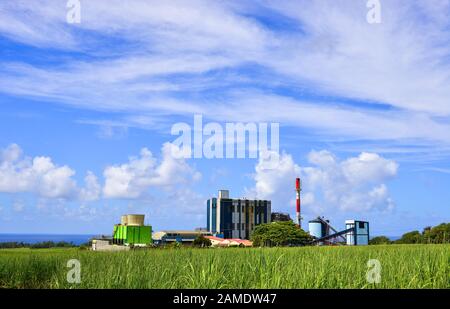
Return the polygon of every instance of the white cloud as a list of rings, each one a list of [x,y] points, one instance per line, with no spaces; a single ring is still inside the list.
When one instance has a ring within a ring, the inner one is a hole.
[[[105,184],[103,191],[104,196],[108,198],[136,198],[140,196],[143,191],[147,189],[147,185],[142,183],[147,181],[148,177],[154,176],[155,160],[152,154],[148,149],[145,148],[141,150],[140,157],[131,157],[128,163],[117,166],[109,166],[104,171]]]
[[[300,172],[300,168],[295,163],[291,155],[283,153],[279,156],[277,167],[275,168],[267,168],[266,161],[261,159],[261,155],[258,163],[255,167],[254,179],[256,183],[254,188],[248,191],[247,195],[254,197],[265,199],[274,199],[282,192],[286,193],[286,190],[292,189],[292,183],[296,176]],[[283,198],[278,199],[281,202],[285,202],[290,201],[289,195],[282,194]],[[274,151],[270,151],[271,157],[278,156]]]
[[[181,184],[188,185],[200,179],[202,175],[192,167],[179,155],[181,150],[176,146],[170,143],[165,143],[162,147],[162,157],[159,163],[148,149],[143,148],[139,157],[131,157],[128,163],[106,167],[104,171],[105,182],[103,188],[94,172],[88,171],[84,179],[84,186],[80,187],[74,179],[75,171],[67,166],[57,166],[50,157],[37,157],[33,158],[24,156],[19,145],[13,144],[0,151],[0,192],[11,193],[32,193],[41,198],[77,200],[83,202],[95,201],[103,197],[108,198],[142,198],[152,188],[167,190]]]
[[[363,182],[378,182],[397,175],[398,165],[396,162],[385,159],[374,153],[367,153],[363,152],[357,157],[348,159],[341,163],[342,172],[349,183],[354,184],[354,185]]]
[[[0,191],[9,193],[28,192],[33,192],[43,197],[54,198],[71,198],[76,192],[76,184],[72,177],[76,172],[67,166],[56,166],[49,157],[38,157],[32,158],[26,157],[22,157],[22,151],[18,145],[12,144],[2,151],[2,158],[0,162]]]
[[[39,197],[51,199],[79,199],[85,201],[90,201],[98,199],[100,191],[100,186],[95,175],[90,171],[85,178],[86,187],[79,188],[74,178],[76,171],[67,166],[59,166],[54,163],[50,157],[38,156],[33,158],[23,155],[22,149],[16,144],[12,144],[4,149],[0,149],[0,192],[11,193],[31,193],[35,194]]]
[[[90,171],[89,170],[85,178],[85,187],[80,190],[80,199],[84,201],[94,201],[98,199],[101,195],[101,186],[98,181],[98,179],[96,175]]]
[[[320,166],[332,166],[336,164],[336,157],[331,153],[327,151],[323,150],[318,152],[316,151],[311,151],[308,155],[308,161],[312,164]]]
[[[294,161],[291,155],[284,153],[280,156],[280,165],[275,169],[264,169],[261,159],[256,166],[254,175],[255,187],[248,191],[260,198],[272,199],[274,209],[287,210],[293,210],[295,197],[294,190],[294,178],[300,176],[302,180],[302,204],[306,213],[318,215],[326,210],[335,209],[342,211],[350,211],[365,212],[374,210],[383,211],[394,209],[394,203],[384,182],[396,176],[399,164],[373,153],[362,153],[357,157],[351,157],[340,162],[332,152],[321,150],[323,151],[311,151],[308,156],[308,160],[311,166],[301,167]]]
[[[356,210],[361,212],[370,211],[374,209],[381,211],[392,211],[395,205],[392,199],[389,195],[387,187],[385,184],[381,184],[372,188],[370,191],[364,192],[353,192],[345,193],[339,198],[340,204],[340,208],[344,211],[354,211]]]
[[[306,192],[313,192],[316,196],[321,195],[320,198],[322,205],[330,204],[337,207],[342,210],[361,211],[369,211],[374,209],[383,210],[391,210],[393,207],[393,200],[389,197],[387,188],[384,182],[396,176],[398,169],[398,164],[391,160],[386,159],[374,153],[362,153],[357,157],[352,157],[342,161],[337,160],[334,155],[327,151],[311,151],[308,157],[308,161],[314,166],[302,168],[302,175],[304,178],[304,188]]]
[[[182,184],[187,184],[198,179],[202,176],[195,169],[188,165],[184,159],[176,155],[177,152],[181,151],[178,147],[170,143],[165,143],[162,148],[162,158],[159,164],[151,152],[145,148],[142,149],[139,157],[131,157],[128,163],[119,165],[109,166],[104,170],[105,185],[103,189],[103,195],[107,198],[138,198],[143,196],[152,188],[156,187],[163,188],[172,188],[177,185]]]
[[[36,157],[33,161],[33,169],[35,170],[38,180],[38,191],[42,196],[51,198],[66,197],[70,197],[76,189],[76,182],[72,178],[76,172],[67,166],[58,167],[54,165],[51,159],[47,157]]]
[[[0,151],[1,157],[0,157],[2,162],[13,162],[18,160],[22,154],[22,151],[20,147],[16,144],[12,144],[5,149],[3,149]]]

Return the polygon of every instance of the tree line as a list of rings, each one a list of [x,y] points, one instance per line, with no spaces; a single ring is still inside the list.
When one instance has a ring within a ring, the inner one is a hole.
[[[47,248],[64,248],[77,247],[77,245],[76,245],[71,242],[59,241],[61,242],[45,241],[43,242],[33,243],[33,244],[22,242],[6,242],[0,243],[0,249],[4,249],[23,248],[30,248],[34,249]]]
[[[420,232],[417,230],[405,233],[400,239],[392,241],[387,236],[381,236],[375,237],[370,240],[369,244],[373,245],[384,244],[437,244],[450,243],[450,223],[442,223],[442,224],[432,227],[431,226],[424,228],[422,232]]]

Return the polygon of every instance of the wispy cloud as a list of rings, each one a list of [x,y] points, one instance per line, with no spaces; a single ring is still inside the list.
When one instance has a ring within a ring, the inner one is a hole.
[[[367,11],[364,1],[339,0],[341,1],[286,1],[282,3],[269,1],[270,7],[301,24],[305,35],[297,36],[289,49],[284,48],[280,53],[283,57],[272,57],[272,62],[274,68],[294,78],[312,80],[323,90],[343,96],[389,104],[402,109],[426,112],[439,115],[450,115],[450,106],[448,99],[450,92],[449,60],[450,51],[449,38],[449,20],[442,17],[450,13],[450,1],[382,1],[382,23],[374,25],[367,23],[365,18]],[[290,57],[286,57],[285,49],[291,51]]]
[[[313,134],[325,140],[343,141],[366,140],[396,148],[406,142],[442,149],[450,145],[450,54],[449,1],[382,1],[382,24],[369,25],[365,18],[367,11],[364,1],[267,1],[250,6],[239,2],[181,1],[170,2],[134,0],[125,5],[122,1],[82,1],[82,24],[67,25],[65,1],[47,0],[38,3],[3,1],[0,5],[4,19],[0,22],[0,33],[8,38],[49,51],[58,59],[57,63],[44,65],[18,59],[0,63],[0,92],[89,109],[121,113],[126,126],[152,128],[141,120],[173,122],[172,116],[189,116],[197,112],[213,120],[226,121],[279,121],[282,125],[310,129]],[[273,23],[273,15],[284,22],[283,27]],[[69,48],[74,54],[64,53]]]
[[[426,168],[417,169],[417,171],[428,171],[442,173],[446,174],[450,174],[450,169],[448,168],[429,167],[424,167]]]

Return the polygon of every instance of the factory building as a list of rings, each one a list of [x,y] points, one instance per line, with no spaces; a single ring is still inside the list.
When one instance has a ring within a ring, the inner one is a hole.
[[[350,220],[346,220],[345,223],[346,225],[346,229],[350,230],[350,232],[346,234],[346,241],[347,245],[368,245],[369,243],[369,222],[363,221]]]
[[[220,190],[218,196],[207,200],[207,230],[214,235],[224,238],[229,238],[250,239],[251,234],[257,225],[271,222],[271,201],[265,200],[234,199],[230,198],[228,190]]]
[[[210,232],[201,230],[193,231],[171,230],[167,231],[154,232],[152,236],[154,244],[159,245],[169,244],[175,242],[183,244],[191,245],[197,237],[203,235],[204,237],[213,235]]]
[[[148,225],[144,225],[144,215],[138,215],[134,214],[132,215],[125,215],[121,217],[121,223],[114,226],[113,237],[113,244],[122,245],[146,246],[152,243],[152,227]]]
[[[346,226],[344,230],[338,231],[332,227],[329,221],[317,216],[316,219],[309,221],[309,233],[314,239],[312,244],[322,245],[326,245],[340,243],[344,243],[351,246],[358,245],[369,245],[369,223],[365,221],[351,220],[346,220],[345,222]]]

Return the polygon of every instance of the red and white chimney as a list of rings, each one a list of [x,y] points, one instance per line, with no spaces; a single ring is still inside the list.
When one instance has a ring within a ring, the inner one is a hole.
[[[300,178],[296,178],[296,218],[299,228],[301,228],[301,204],[300,199],[301,183]]]

